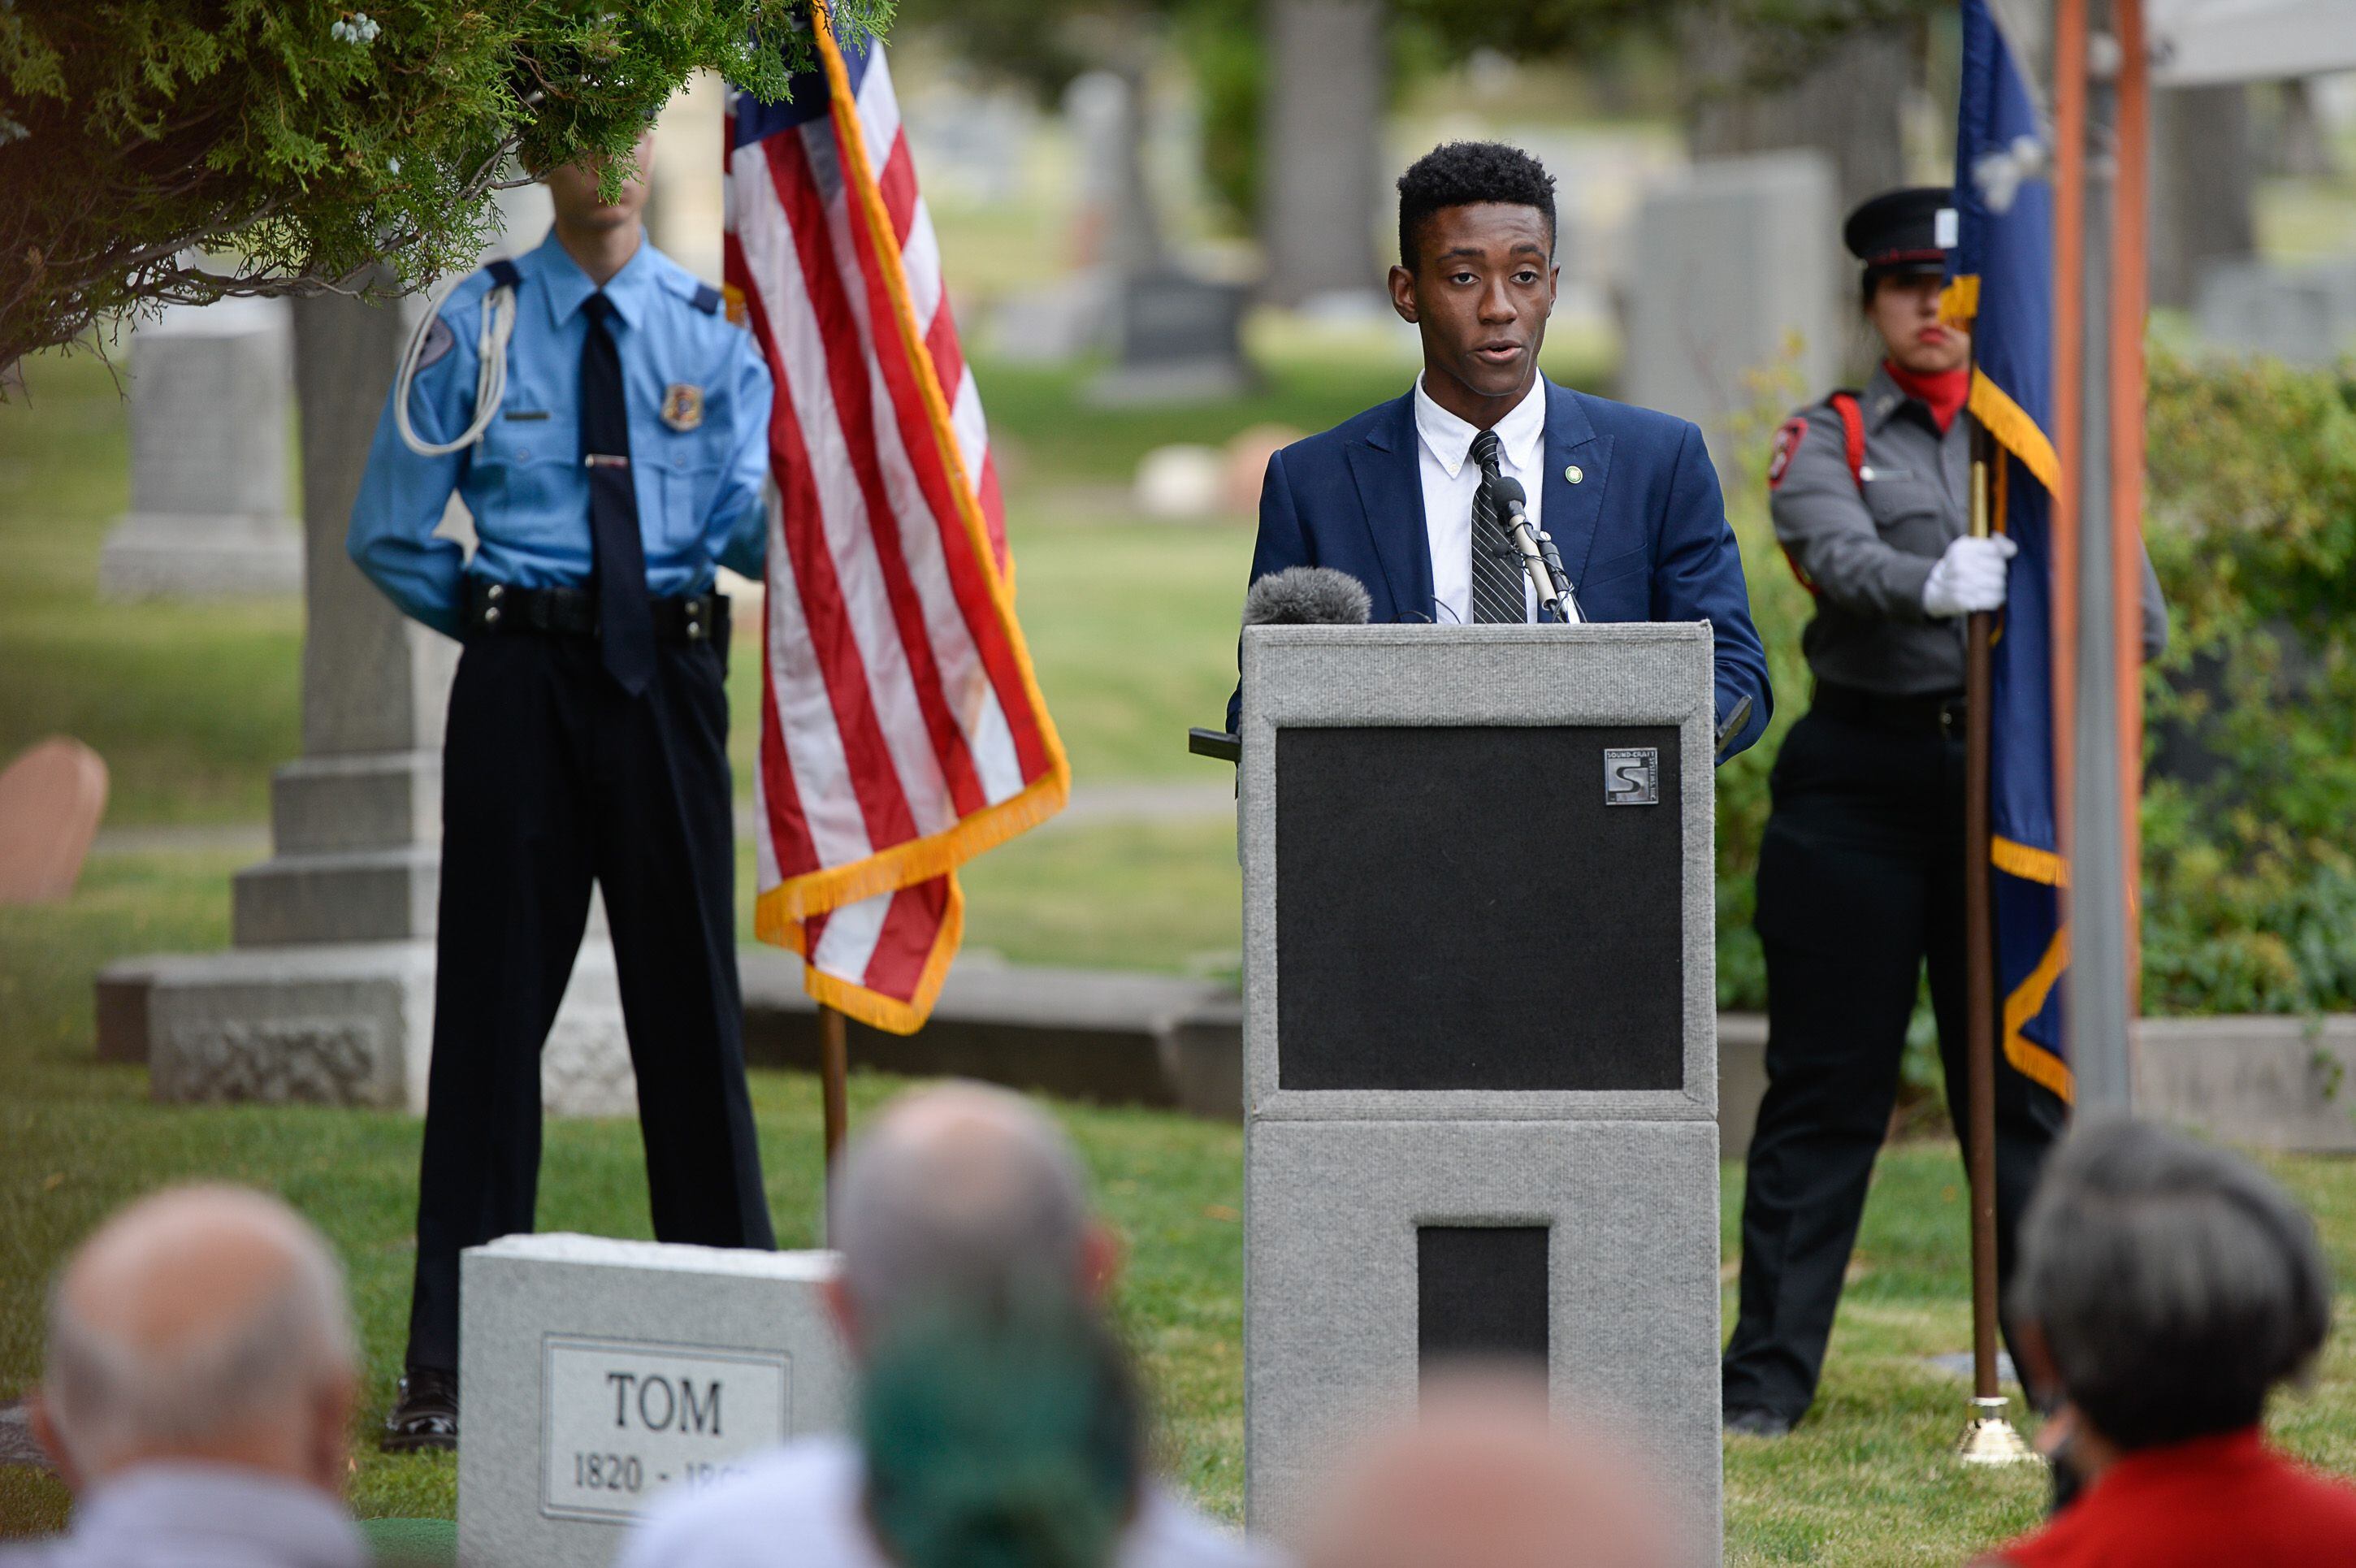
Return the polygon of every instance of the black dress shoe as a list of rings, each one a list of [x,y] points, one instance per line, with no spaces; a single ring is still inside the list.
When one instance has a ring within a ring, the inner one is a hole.
[[[385,1422],[379,1446],[385,1453],[407,1453],[431,1450],[455,1451],[458,1440],[458,1384],[455,1373],[430,1368],[411,1368],[400,1381],[396,1401]]]
[[[1725,1433],[1758,1438],[1772,1439],[1785,1437],[1793,1428],[1792,1421],[1777,1412],[1762,1407],[1749,1407],[1726,1411],[1722,1427]]]

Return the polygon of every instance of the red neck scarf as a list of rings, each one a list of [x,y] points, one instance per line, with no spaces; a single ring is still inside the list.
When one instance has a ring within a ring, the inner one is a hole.
[[[1969,385],[1969,367],[1959,367],[1952,371],[1924,374],[1911,371],[1886,359],[1882,367],[1901,390],[1930,410],[1939,432],[1944,435],[1966,403]]]

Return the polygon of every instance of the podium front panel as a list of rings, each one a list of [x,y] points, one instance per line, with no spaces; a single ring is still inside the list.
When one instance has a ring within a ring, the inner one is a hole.
[[[1558,1410],[1603,1419],[1649,1455],[1701,1561],[1716,1562],[1720,1540],[1719,1189],[1716,1076],[1713,659],[1709,627],[1699,625],[1252,628],[1244,634],[1239,819],[1245,902],[1245,1401],[1247,1519],[1280,1534],[1324,1487],[1337,1445],[1413,1409],[1425,1376],[1467,1355],[1537,1363]]]
[[[1716,1113],[1714,678],[1707,624],[1549,627],[1276,627],[1245,632],[1239,822],[1245,892],[1246,1108],[1248,1119],[1619,1116],[1711,1121]]]
[[[1279,1087],[1290,1090],[1680,1090],[1684,1088],[1682,833],[1679,731],[1672,725],[1300,727],[1277,731]]]

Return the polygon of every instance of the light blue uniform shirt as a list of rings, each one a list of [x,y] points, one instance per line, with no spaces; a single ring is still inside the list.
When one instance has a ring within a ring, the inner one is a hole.
[[[408,615],[453,637],[460,633],[466,574],[522,588],[589,586],[593,565],[588,480],[579,448],[580,359],[588,324],[579,306],[596,288],[552,234],[515,263],[520,274],[501,412],[477,444],[444,457],[420,456],[402,441],[390,398],[376,432],[346,542],[354,563]],[[626,384],[631,462],[649,591],[658,597],[703,592],[713,581],[716,564],[758,577],[764,560],[772,381],[754,339],[718,311],[714,293],[643,239],[632,258],[605,286]],[[451,340],[436,330],[411,393],[410,421],[423,441],[446,442],[474,419],[483,297],[495,285],[487,270],[466,278],[439,309]],[[470,562],[455,541],[434,535],[454,489],[472,513],[479,543]]]

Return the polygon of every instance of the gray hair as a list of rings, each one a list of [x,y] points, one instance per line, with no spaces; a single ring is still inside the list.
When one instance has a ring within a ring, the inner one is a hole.
[[[2258,1421],[2271,1389],[2310,1364],[2329,1329],[2331,1294],[2328,1267],[2308,1215],[2249,1160],[2155,1124],[2120,1120],[2084,1126],[2064,1142],[2050,1161],[2022,1223],[2020,1264],[2009,1295],[2013,1315],[2042,1330],[2064,1392],[2104,1438],[2129,1451],[2247,1426]]]
[[[1082,1169],[1068,1142],[1052,1122],[1017,1094],[978,1085],[959,1084],[905,1095],[846,1148],[833,1185],[830,1234],[843,1259],[843,1278],[853,1310],[862,1323],[878,1324],[913,1307],[955,1305],[986,1308],[1024,1296],[1077,1293],[1087,1214]]]
[[[277,1199],[242,1189],[216,1187],[168,1191],[125,1209],[85,1245],[77,1261],[109,1248],[129,1253],[128,1273],[143,1294],[169,1292],[184,1283],[171,1275],[187,1255],[154,1261],[203,1208],[219,1228],[234,1227],[278,1255],[278,1274],[185,1333],[143,1334],[126,1325],[114,1299],[94,1313],[71,1264],[53,1285],[48,1299],[48,1351],[42,1397],[75,1464],[94,1472],[129,1453],[148,1449],[192,1453],[282,1409],[357,1364],[342,1270],[319,1233]]]

